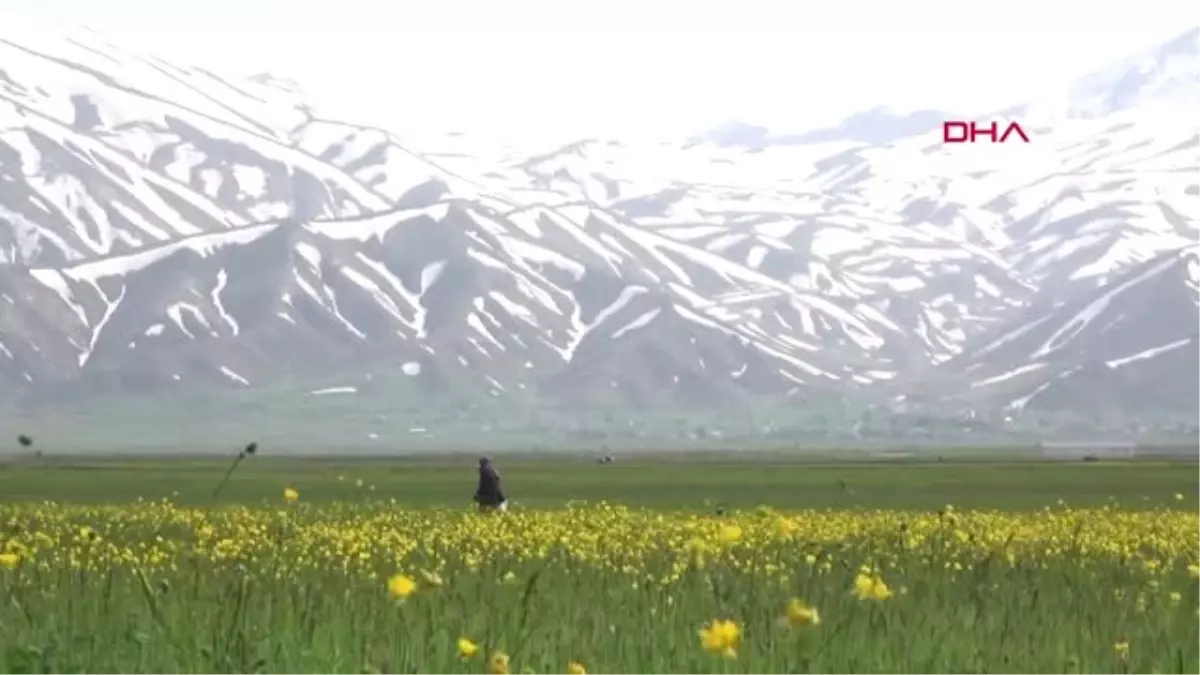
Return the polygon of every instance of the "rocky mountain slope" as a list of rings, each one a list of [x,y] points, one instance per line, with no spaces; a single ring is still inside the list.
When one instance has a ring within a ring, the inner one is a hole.
[[[499,406],[711,408],[832,398],[902,408],[917,400],[1021,415],[1033,411],[1169,410],[1193,415],[1198,407],[1198,211],[1196,86],[1200,80],[1197,32],[1088,77],[1061,101],[1013,108],[1033,138],[1028,145],[942,145],[940,128],[925,130],[878,143],[833,130],[775,143],[761,133],[754,146],[699,140],[637,144],[590,138],[537,156],[452,134],[415,144],[379,129],[323,118],[295,84],[266,76],[238,82],[122,50],[92,33],[34,34],[0,29],[0,397],[24,406],[151,395],[162,401],[182,392],[284,388],[305,396],[310,382],[335,382],[340,393],[386,391],[396,405],[417,407],[484,397]]]

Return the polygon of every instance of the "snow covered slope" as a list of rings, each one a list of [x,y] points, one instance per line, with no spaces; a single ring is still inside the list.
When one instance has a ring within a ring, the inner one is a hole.
[[[0,28],[0,389],[9,397],[39,400],[213,387],[249,389],[341,372],[410,380],[420,391],[530,405],[723,406],[788,395],[884,400],[936,386],[940,396],[980,407],[1087,411],[1141,405],[1195,412],[1197,382],[1197,109],[1183,91],[1196,88],[1200,62],[1194,31],[1156,52],[1091,76],[1070,93],[1088,113],[1049,115],[1028,145],[942,145],[938,128],[877,144],[822,132],[812,139],[750,148],[691,140],[650,144],[591,138],[536,155],[452,135],[416,146],[384,130],[324,118],[296,85],[265,76],[239,83],[122,50],[87,32],[58,33]],[[1106,85],[1115,98],[1099,106]]]
[[[969,376],[971,392],[986,398],[1012,396],[1007,405],[1018,410],[1030,406],[1059,409],[1077,406],[1081,400],[1100,407],[1119,400],[1118,409],[1150,411],[1173,406],[1200,408],[1200,373],[1197,369],[1197,353],[1200,349],[1200,316],[1197,312],[1197,285],[1200,281],[1200,249],[1196,245],[1167,253],[1126,269],[1111,282],[1053,308],[1037,307],[1027,310],[1026,320],[988,336],[959,363],[948,364]]]

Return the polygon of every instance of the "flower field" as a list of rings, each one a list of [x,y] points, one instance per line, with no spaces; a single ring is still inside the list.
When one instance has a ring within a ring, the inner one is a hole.
[[[25,502],[0,505],[0,672],[811,672],[1197,672],[1199,514],[1192,505],[1132,507],[1057,504],[1037,509],[741,509],[722,513],[603,504],[526,508],[491,515],[446,508],[404,506],[365,494],[359,499],[309,503],[305,489],[288,485],[257,505],[185,506],[164,498],[107,505]]]

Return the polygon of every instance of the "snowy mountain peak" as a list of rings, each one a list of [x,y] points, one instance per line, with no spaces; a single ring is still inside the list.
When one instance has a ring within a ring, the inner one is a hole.
[[[1078,79],[1059,96],[1036,101],[1004,114],[1039,124],[1050,124],[1057,120],[1105,118],[1127,110],[1138,112],[1145,109],[1162,108],[1180,115],[1193,117],[1200,112],[1200,28],[1193,28],[1157,48],[1147,50],[1116,62]]]
[[[1196,77],[1195,33],[1150,55],[1083,79],[1064,96],[1082,114],[1053,117],[1027,147],[943,146],[933,111],[899,116],[880,108],[850,118],[839,128],[785,138],[735,123],[705,141],[580,140],[547,152],[486,145],[462,134],[409,140],[377,127],[320,118],[298,84],[263,76],[235,82],[75,37],[11,32],[3,27],[0,51],[0,391],[21,405],[151,394],[162,400],[203,391],[337,390],[394,407],[633,410],[780,405],[791,414],[901,400],[1027,415],[1040,411],[1086,413],[1152,406],[1155,413],[1196,410],[1197,234],[1196,130],[1181,92]]]

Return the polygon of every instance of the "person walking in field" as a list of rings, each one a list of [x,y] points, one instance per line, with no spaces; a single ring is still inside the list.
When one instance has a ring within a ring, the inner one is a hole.
[[[500,475],[489,457],[480,457],[478,466],[479,480],[474,499],[481,511],[487,511],[496,510],[503,511],[507,510],[507,500],[502,488]]]

